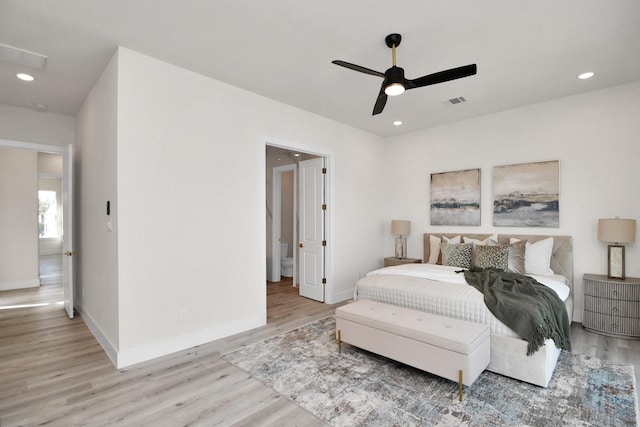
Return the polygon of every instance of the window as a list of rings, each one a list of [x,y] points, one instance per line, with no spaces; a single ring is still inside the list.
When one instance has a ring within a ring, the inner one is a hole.
[[[56,238],[60,237],[58,228],[57,213],[58,209],[55,191],[46,191],[40,190],[38,192],[39,206],[39,238]]]

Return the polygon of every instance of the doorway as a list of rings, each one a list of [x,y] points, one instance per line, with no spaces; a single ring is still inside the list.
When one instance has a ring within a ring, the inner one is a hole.
[[[280,241],[284,235],[281,227],[292,227],[291,235],[294,236],[291,243],[287,240],[289,251],[287,255],[294,260],[293,277],[291,286],[295,287],[305,279],[304,274],[300,269],[305,260],[300,258],[304,250],[300,248],[302,238],[300,232],[301,223],[300,214],[300,206],[304,205],[304,197],[300,191],[301,173],[300,164],[313,159],[319,159],[323,165],[329,165],[332,153],[324,153],[299,147],[294,144],[280,142],[274,143],[269,140],[263,140],[265,151],[265,168],[266,212],[265,245],[266,258],[267,262],[266,275],[267,280],[272,283],[289,279],[281,274],[281,250]],[[320,275],[322,289],[320,298],[311,298],[325,302],[330,303],[331,297],[331,255],[332,240],[327,237],[331,228],[331,218],[330,214],[332,205],[328,202],[323,204],[325,210],[322,214],[322,268],[312,270]],[[292,225],[282,225],[282,198],[283,192],[282,177],[293,170],[293,196],[296,200],[293,204],[293,215]],[[322,195],[328,200],[332,199],[330,186],[324,183],[330,180],[323,178],[323,184]],[[322,170],[325,175],[331,175],[326,173],[329,168],[323,166]]]
[[[36,202],[33,212],[34,217],[43,217],[49,214],[53,216],[43,227],[50,227],[49,231],[59,226],[59,236],[60,246],[56,245],[55,238],[47,242],[51,247],[44,245],[43,249],[51,255],[69,259],[55,259],[51,268],[56,271],[62,270],[59,274],[54,272],[51,276],[52,281],[62,283],[61,293],[63,297],[64,308],[70,318],[73,317],[73,266],[70,255],[66,257],[62,257],[63,250],[72,255],[72,242],[71,157],[72,150],[70,145],[65,147],[52,146],[0,139],[0,147],[8,153],[35,153],[35,155],[29,154],[29,169],[34,171],[34,181],[31,188],[27,193],[26,197],[30,198],[42,188],[38,181],[40,177],[51,178],[52,173],[41,173],[40,157],[45,158],[50,154],[50,158],[60,162],[60,170],[58,178],[62,186],[58,191],[53,190],[60,198],[60,211],[41,212],[41,206]],[[19,268],[17,276],[26,278],[33,277],[37,278],[3,283],[7,289],[16,289],[30,287],[38,287],[42,282],[40,275],[40,247],[42,243],[40,237],[44,231],[36,220],[34,228],[30,226],[14,237],[15,241],[23,242],[26,250],[37,255],[34,259],[27,258],[28,264]],[[0,247],[5,261],[9,261],[19,255],[12,248]],[[59,224],[56,215],[61,215],[63,211],[65,214],[63,220]],[[11,225],[13,220],[7,215],[7,223],[3,225]],[[12,187],[11,178],[5,182]],[[50,237],[55,233],[50,233],[46,235]],[[22,180],[19,176],[15,180]],[[51,187],[44,190],[51,191]]]

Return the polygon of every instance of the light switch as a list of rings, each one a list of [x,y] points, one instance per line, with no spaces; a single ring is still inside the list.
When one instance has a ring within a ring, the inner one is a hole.
[[[106,223],[107,232],[112,232],[112,223],[111,219],[108,219]]]

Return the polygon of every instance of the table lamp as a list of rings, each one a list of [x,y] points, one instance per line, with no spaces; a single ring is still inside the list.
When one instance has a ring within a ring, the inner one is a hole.
[[[636,225],[636,219],[604,218],[598,219],[598,240],[613,243],[608,246],[608,278],[625,279],[625,246],[619,243],[631,243],[635,242]]]
[[[410,221],[404,220],[392,220],[391,225],[391,234],[396,235],[395,254],[396,258],[402,259],[406,257],[407,253],[406,242],[406,238],[410,233],[410,228],[411,224]]]

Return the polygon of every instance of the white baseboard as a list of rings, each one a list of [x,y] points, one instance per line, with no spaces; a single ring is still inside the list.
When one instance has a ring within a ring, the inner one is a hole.
[[[111,343],[102,332],[100,328],[88,313],[83,310],[81,306],[77,306],[76,309],[91,332],[104,350],[108,357],[117,369],[123,368],[207,343],[232,335],[262,326],[266,324],[266,317],[263,313],[247,318],[206,329],[189,333],[184,335],[119,351]]]
[[[118,354],[115,348],[102,332],[96,323],[89,314],[85,312],[81,306],[76,306],[75,308],[80,315],[86,325],[104,350],[108,357],[112,361],[113,365],[117,367]]]
[[[123,350],[117,353],[117,360],[116,367],[119,369],[180,351],[210,342],[265,325],[265,319],[264,315],[256,315],[247,318],[212,327],[207,329],[193,332],[161,341],[147,344],[132,348]]]
[[[354,288],[339,292],[333,295],[333,297],[324,302],[329,304],[333,304],[351,299],[353,298],[354,294]]]
[[[18,281],[14,281],[0,282],[0,291],[11,290],[31,288],[38,287],[40,286],[40,281],[38,277],[34,279]]]

